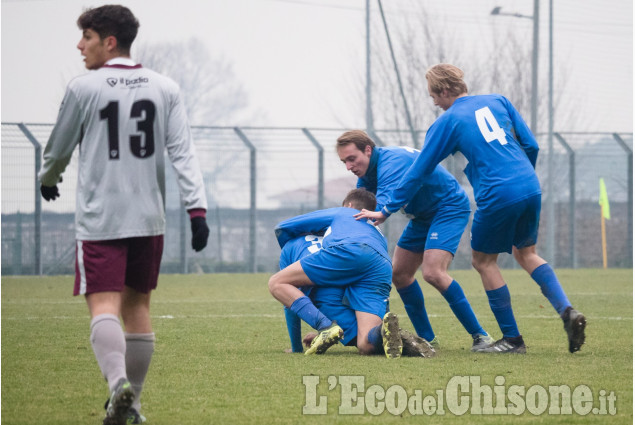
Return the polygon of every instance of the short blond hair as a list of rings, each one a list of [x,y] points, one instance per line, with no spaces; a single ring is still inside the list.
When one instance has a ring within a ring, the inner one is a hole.
[[[436,94],[440,94],[446,89],[451,96],[458,96],[462,94],[466,94],[468,90],[466,84],[463,79],[464,74],[462,70],[454,65],[442,63],[433,66],[428,69],[425,76],[428,81],[431,91]]]

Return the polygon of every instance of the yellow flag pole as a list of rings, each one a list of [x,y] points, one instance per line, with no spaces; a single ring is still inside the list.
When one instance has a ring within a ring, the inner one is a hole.
[[[607,270],[607,249],[606,238],[605,221],[604,206],[602,206],[601,225],[602,244],[603,264],[603,268]]]
[[[601,226],[602,242],[603,264],[604,269],[608,268],[607,267],[607,246],[606,235],[605,220],[610,219],[610,205],[608,200],[608,196],[605,183],[603,178],[600,178],[600,189],[599,204],[601,207]]]

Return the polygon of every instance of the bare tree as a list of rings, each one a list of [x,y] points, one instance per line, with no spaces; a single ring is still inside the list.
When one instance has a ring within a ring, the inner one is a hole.
[[[473,39],[459,38],[459,32],[451,30],[458,24],[452,22],[452,16],[432,16],[427,9],[427,2],[408,2],[408,13],[393,13],[388,16],[388,24],[414,127],[419,130],[426,130],[441,112],[429,99],[425,72],[433,64],[446,62],[453,63],[465,71],[470,94],[498,93],[508,97],[524,117],[529,117],[531,105],[531,65],[532,43],[527,41],[527,34],[517,27],[492,25],[490,34],[479,32]],[[378,18],[374,17],[372,30],[372,66],[374,122],[376,128],[407,128],[404,108],[397,85],[394,68],[387,46],[385,31]],[[554,98],[554,108],[557,112],[556,128],[576,127],[582,125],[574,112],[576,99],[568,94],[568,64],[556,64],[554,88],[557,94]],[[548,81],[546,73],[539,79],[538,132],[546,132],[548,119]],[[546,68],[546,54],[541,54],[541,68]],[[359,93],[364,93],[360,83]]]
[[[233,71],[232,65],[227,59],[213,57],[204,42],[195,37],[185,41],[155,43],[139,45],[135,55],[136,59],[145,66],[171,78],[177,82],[181,89],[190,121],[197,125],[226,125],[235,124],[248,107],[248,96],[242,85],[237,79]]]
[[[185,41],[167,42],[138,45],[134,55],[135,59],[144,66],[172,78],[180,87],[190,122],[195,125],[204,126],[236,125],[256,120],[258,113],[248,112],[248,96],[242,85],[235,75],[230,61],[222,57],[214,57],[204,42],[195,37]],[[210,208],[223,206],[218,197],[219,190],[218,186],[227,173],[235,172],[235,164],[245,153],[240,149],[229,149],[218,152],[210,148],[218,138],[223,136],[214,136],[208,130],[198,128],[194,134],[200,145],[197,152],[206,184],[207,197]],[[240,187],[244,183],[239,172],[235,178],[229,180],[232,186]],[[177,187],[172,184],[168,188],[169,196],[178,199]],[[169,175],[168,181],[173,183],[174,179]],[[228,183],[224,182],[225,190]],[[237,141],[238,147],[242,145]]]

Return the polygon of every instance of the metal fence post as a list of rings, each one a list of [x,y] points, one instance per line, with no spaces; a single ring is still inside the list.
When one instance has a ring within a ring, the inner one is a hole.
[[[370,134],[369,135],[377,145],[381,147],[386,145],[384,143],[379,136],[376,131],[372,130]]]
[[[559,133],[553,133],[554,136],[558,141],[567,151],[569,159],[569,228],[570,254],[570,266],[573,268],[577,268],[577,258],[575,246],[575,206],[576,202],[575,191],[575,152]]]
[[[42,151],[41,145],[23,123],[17,123],[18,127],[34,147],[35,170],[34,183],[35,204],[34,213],[34,263],[36,275],[42,275],[41,246],[41,232],[42,212],[38,176],[41,167]]]
[[[630,240],[632,236],[633,228],[632,216],[633,218],[633,151],[617,133],[613,133],[612,136],[627,154],[627,191],[626,189],[627,197],[627,236]],[[629,250],[627,258],[632,258],[633,253],[632,250],[632,243],[627,243],[628,248]]]
[[[249,252],[249,257],[248,261],[250,270],[253,274],[257,271],[256,258],[256,182],[256,147],[247,137],[239,127],[234,127],[234,131],[248,148],[250,152],[250,216],[249,239],[250,243]]]
[[[321,145],[310,132],[307,128],[302,128],[302,131],[305,135],[311,142],[315,146],[318,151],[318,180],[317,203],[317,209],[324,209],[324,149]]]

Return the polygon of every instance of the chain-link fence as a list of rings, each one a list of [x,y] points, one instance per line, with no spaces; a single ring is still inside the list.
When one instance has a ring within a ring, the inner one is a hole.
[[[335,140],[345,129],[333,129],[228,127],[193,127],[193,135],[207,190],[210,237],[207,248],[199,254],[189,249],[190,232],[187,215],[182,209],[177,185],[171,169],[167,171],[167,225],[162,272],[273,272],[277,270],[279,249],[272,230],[276,223],[289,217],[316,209],[339,206],[346,193],[355,186],[356,179],[341,163],[335,152]],[[606,222],[608,265],[612,267],[632,267],[632,155],[633,133],[584,133],[556,132],[550,143],[547,134],[537,134],[541,150],[536,168],[543,188],[543,204],[538,251],[557,267],[602,267],[602,246],[599,195],[599,178],[605,179],[611,208],[611,219]],[[77,174],[77,150],[59,185],[61,197],[54,202],[42,202],[36,177],[41,161],[41,153],[53,125],[2,123],[2,274],[73,274],[75,252],[74,231],[75,189]],[[414,145],[411,131],[376,130],[373,136],[380,145]],[[392,251],[407,220],[402,215],[395,215],[382,226]],[[466,161],[460,154],[444,160],[443,165],[456,176],[471,197],[472,190],[462,173]],[[471,255],[468,225],[452,266],[456,268],[471,268]],[[502,267],[517,267],[511,256],[502,255],[499,262]],[[420,146],[425,134],[419,130],[416,134]],[[553,147],[549,168],[549,145]]]

